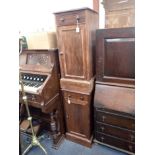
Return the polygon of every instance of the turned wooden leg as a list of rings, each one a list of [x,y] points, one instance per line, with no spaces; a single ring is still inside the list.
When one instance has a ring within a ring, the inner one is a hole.
[[[60,142],[61,140],[63,135],[62,134],[60,131],[60,127],[59,116],[58,118],[59,113],[57,109],[56,111],[50,113],[51,122],[50,123],[51,133],[52,131],[51,135],[52,133],[53,142],[53,146],[54,148],[58,148],[59,144],[60,146]]]

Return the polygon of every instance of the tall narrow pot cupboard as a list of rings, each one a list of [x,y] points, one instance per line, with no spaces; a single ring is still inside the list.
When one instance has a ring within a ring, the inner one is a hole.
[[[94,86],[93,53],[94,55],[95,35],[96,29],[98,29],[98,13],[88,8],[81,8],[83,9],[72,10],[59,12],[55,13],[56,24],[57,28],[57,35],[59,52],[59,56],[61,72],[61,88],[63,96],[64,106],[65,111],[66,131],[66,138],[70,140],[81,144],[86,146],[91,147],[92,139],[92,123],[91,125],[92,119],[92,93]]]

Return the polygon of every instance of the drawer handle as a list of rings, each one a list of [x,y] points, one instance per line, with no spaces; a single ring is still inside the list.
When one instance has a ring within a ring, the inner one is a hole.
[[[80,32],[79,23],[79,19],[80,19],[78,15],[76,17],[77,24],[76,28],[76,32],[79,33]]]
[[[132,145],[129,145],[128,147],[131,152],[133,148]]]
[[[105,118],[107,117],[103,116],[102,117],[102,121],[105,121]]]
[[[84,100],[84,97],[80,97],[81,100]]]
[[[67,113],[66,116],[67,120],[69,117]]]
[[[71,102],[70,97],[69,96],[67,101],[69,105]]]
[[[104,131],[104,127],[101,127],[101,130]]]
[[[130,135],[131,139],[132,142],[134,138],[134,135]]]
[[[101,137],[102,142],[104,139],[104,137]]]
[[[76,21],[77,19],[79,22],[80,18],[78,14],[76,17]]]
[[[36,99],[34,95],[32,95],[32,101],[36,101],[34,100]]]
[[[60,55],[63,55],[63,52],[59,52]]]
[[[60,18],[60,21],[63,22],[64,22],[64,18]]]

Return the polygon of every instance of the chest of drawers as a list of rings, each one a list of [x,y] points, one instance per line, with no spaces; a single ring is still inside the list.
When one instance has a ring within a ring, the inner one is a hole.
[[[132,88],[126,88],[115,86],[100,85],[96,84],[95,96],[94,103],[94,131],[95,141],[109,146],[127,153],[130,154],[134,154],[135,148],[135,128],[134,107],[134,89]]]

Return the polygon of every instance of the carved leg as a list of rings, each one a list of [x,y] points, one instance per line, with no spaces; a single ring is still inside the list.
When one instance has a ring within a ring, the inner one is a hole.
[[[60,131],[60,127],[59,116],[58,118],[59,113],[57,109],[56,111],[51,112],[50,115],[51,120],[50,125],[52,133],[53,141],[53,146],[51,146],[57,149],[61,143],[60,143],[64,136],[63,135]]]

